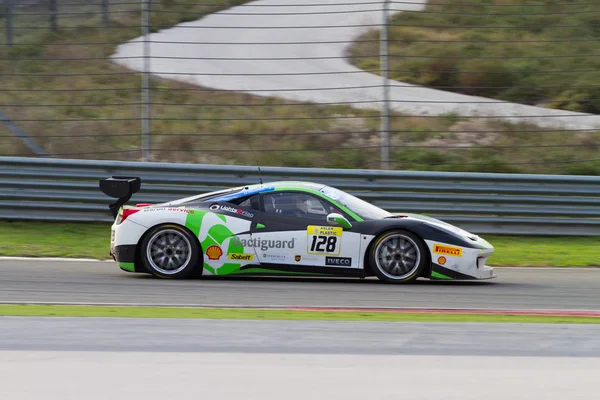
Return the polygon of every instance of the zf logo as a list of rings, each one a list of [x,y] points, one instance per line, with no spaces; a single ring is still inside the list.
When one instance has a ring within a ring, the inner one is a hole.
[[[341,257],[326,257],[325,265],[347,266],[351,266],[351,258]]]

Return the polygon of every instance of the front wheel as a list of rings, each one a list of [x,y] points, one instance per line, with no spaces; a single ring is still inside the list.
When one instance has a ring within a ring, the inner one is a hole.
[[[395,230],[383,234],[377,238],[372,247],[369,256],[369,262],[372,268],[379,279],[388,283],[410,283],[415,281],[421,274],[427,263],[427,250],[422,240],[416,235],[410,232],[399,230]]]
[[[146,235],[141,244],[140,249],[140,254],[142,262],[148,271],[155,276],[162,278],[176,278],[181,279],[190,277],[201,267],[199,262],[201,254],[201,248],[196,238],[187,230],[177,225],[168,224],[155,227]]]

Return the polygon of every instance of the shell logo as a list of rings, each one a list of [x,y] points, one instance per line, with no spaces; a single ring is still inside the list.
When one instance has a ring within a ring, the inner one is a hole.
[[[446,259],[444,256],[440,256],[442,257],[439,257],[437,261],[438,261],[438,264],[443,265],[445,264],[447,260]]]
[[[223,253],[222,249],[218,246],[214,245],[212,245],[208,247],[206,251],[206,255],[208,256],[209,260],[219,260]]]

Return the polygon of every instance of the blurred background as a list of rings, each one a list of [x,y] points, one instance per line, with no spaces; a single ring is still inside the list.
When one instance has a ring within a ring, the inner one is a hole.
[[[240,0],[87,0],[2,0],[0,63],[0,156],[13,156],[167,162],[304,167],[600,175],[599,122],[597,114],[600,109],[599,64],[600,7],[592,2],[527,0],[430,2],[412,1],[344,1],[267,4],[255,2],[205,21],[199,19],[247,2]]]

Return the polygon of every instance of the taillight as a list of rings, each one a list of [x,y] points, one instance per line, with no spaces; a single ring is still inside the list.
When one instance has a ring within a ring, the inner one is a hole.
[[[126,208],[128,209],[123,209],[122,213],[122,217],[120,223],[124,222],[129,216],[139,211],[140,211],[140,209],[132,208]]]

